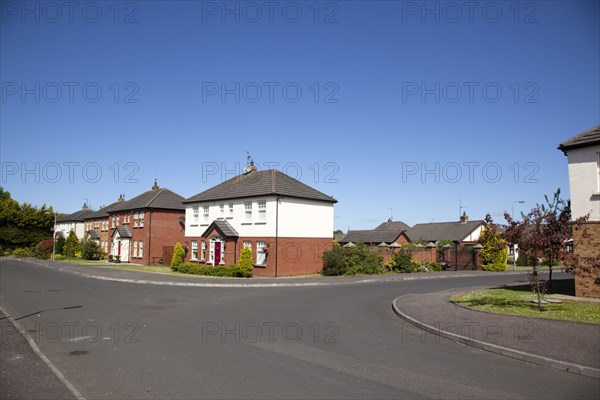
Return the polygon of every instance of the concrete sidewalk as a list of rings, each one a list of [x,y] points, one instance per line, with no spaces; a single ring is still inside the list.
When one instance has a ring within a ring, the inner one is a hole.
[[[19,259],[2,257],[0,260],[12,260],[26,262],[39,265],[59,271],[74,274],[88,278],[130,283],[163,285],[171,286],[212,287],[286,287],[319,286],[381,282],[417,280],[423,279],[460,278],[473,276],[510,275],[522,275],[523,271],[511,272],[502,272],[496,273],[481,271],[449,271],[422,273],[345,276],[282,277],[278,278],[261,277],[243,278],[230,278],[210,277],[195,275],[183,275],[179,276],[147,272],[122,270],[117,268],[73,264],[59,261],[43,260],[33,258]]]
[[[471,310],[452,303],[449,299],[454,295],[473,290],[482,290],[486,287],[454,289],[436,293],[403,295],[395,299],[392,306],[396,314],[412,324],[433,334],[468,345],[514,358],[600,379],[600,325],[592,324],[495,314]]]

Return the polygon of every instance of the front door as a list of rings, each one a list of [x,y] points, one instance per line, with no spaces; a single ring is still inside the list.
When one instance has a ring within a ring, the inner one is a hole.
[[[215,266],[221,263],[221,247],[222,243],[217,241],[217,242],[214,243],[214,264]]]

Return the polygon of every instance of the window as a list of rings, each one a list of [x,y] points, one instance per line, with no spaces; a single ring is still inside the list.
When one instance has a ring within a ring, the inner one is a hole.
[[[132,254],[132,257],[137,257],[138,253],[138,243],[139,242],[135,241],[133,242],[134,246],[133,244]]]
[[[192,243],[192,249],[191,260],[197,260],[198,258],[198,244],[197,240],[193,240]]]
[[[245,217],[245,221],[247,222],[251,222],[252,220],[252,202],[244,202]]]
[[[206,250],[206,245],[205,241],[202,241],[201,244],[201,259],[203,262],[206,258],[205,256]]]
[[[138,226],[138,222],[139,216],[137,210],[134,214],[134,222],[133,226],[136,227]]]
[[[116,217],[114,216],[112,216],[111,223],[111,227],[114,228],[116,224]]]
[[[243,247],[245,248],[249,248],[252,249],[252,242],[248,241],[244,241],[243,243]]]
[[[233,218],[233,213],[234,209],[233,207],[233,203],[230,203],[228,204],[229,212],[228,218]]]
[[[220,204],[219,207],[219,212],[220,218],[224,218],[225,216],[224,204]]]
[[[266,222],[266,201],[259,201],[258,204],[258,221],[265,222]]]
[[[257,254],[256,259],[256,264],[259,265],[265,265],[266,263],[266,250],[265,252],[266,246],[266,242],[260,241],[258,241],[256,245],[257,249],[256,254]]]
[[[197,206],[195,206],[192,208],[193,212],[192,224],[194,225],[198,225],[199,221],[199,207]]]
[[[143,241],[139,241],[139,244],[138,257],[142,258],[143,256]]]
[[[144,225],[144,213],[142,210],[139,214],[139,227],[143,227]]]
[[[209,221],[209,207],[207,206],[203,206],[203,221],[204,223],[208,223]]]

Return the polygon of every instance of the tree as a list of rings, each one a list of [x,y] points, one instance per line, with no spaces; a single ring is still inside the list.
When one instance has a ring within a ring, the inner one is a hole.
[[[172,256],[171,266],[174,267],[178,267],[183,263],[185,256],[185,251],[181,243],[177,242],[174,248],[173,257]]]
[[[581,217],[575,221],[571,221],[571,212],[570,201],[563,200],[560,196],[560,188],[558,188],[551,199],[546,194],[544,197],[546,204],[537,204],[528,214],[524,215],[521,222],[516,221],[506,212],[504,216],[508,224],[504,237],[508,242],[518,244],[521,252],[528,252],[533,254],[537,257],[541,256],[547,261],[549,268],[548,286],[552,286],[552,264],[554,260],[566,260],[565,242],[572,237],[572,231],[573,227],[585,221],[588,217]],[[538,296],[538,304],[541,311],[540,287],[537,267],[534,265],[531,279],[534,290]]]
[[[506,240],[503,238],[501,233],[497,231],[497,229],[489,213],[486,217],[487,224],[483,229],[478,241],[482,246],[480,254],[481,257],[482,269],[486,271],[504,271],[506,268],[508,253]]]
[[[86,260],[100,260],[104,255],[103,251],[100,247],[96,241],[90,240],[83,240],[81,247],[82,258]]]
[[[31,248],[44,239],[52,235],[51,229],[54,223],[54,213],[51,207],[49,209],[44,205],[39,209],[27,203],[19,204],[16,200],[12,199],[9,192],[0,187],[0,248],[11,248],[24,247]]]
[[[252,251],[250,247],[244,247],[241,252],[240,257],[238,261],[238,270],[243,277],[250,277],[252,274],[252,267],[253,269],[252,260]]]
[[[68,235],[63,248],[64,254],[65,257],[70,258],[74,258],[76,254],[79,250],[79,241],[74,231],[72,230],[71,229]]]

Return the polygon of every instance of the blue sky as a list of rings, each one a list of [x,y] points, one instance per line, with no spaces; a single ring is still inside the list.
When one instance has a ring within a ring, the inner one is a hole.
[[[567,159],[556,148],[561,141],[600,123],[600,10],[598,1],[483,2],[327,1],[230,2],[190,1],[79,2],[71,7],[62,2],[2,2],[0,65],[2,88],[0,128],[1,184],[15,199],[38,205],[45,203],[64,213],[76,211],[87,198],[93,208],[114,202],[121,192],[129,199],[149,189],[154,180],[187,198],[224,180],[245,163],[247,150],[262,169],[274,166],[336,198],[335,228],[369,229],[391,216],[409,223],[457,220],[460,200],[471,219],[480,219],[489,211],[496,220],[518,200],[514,211],[526,211],[560,186],[568,197]]]

